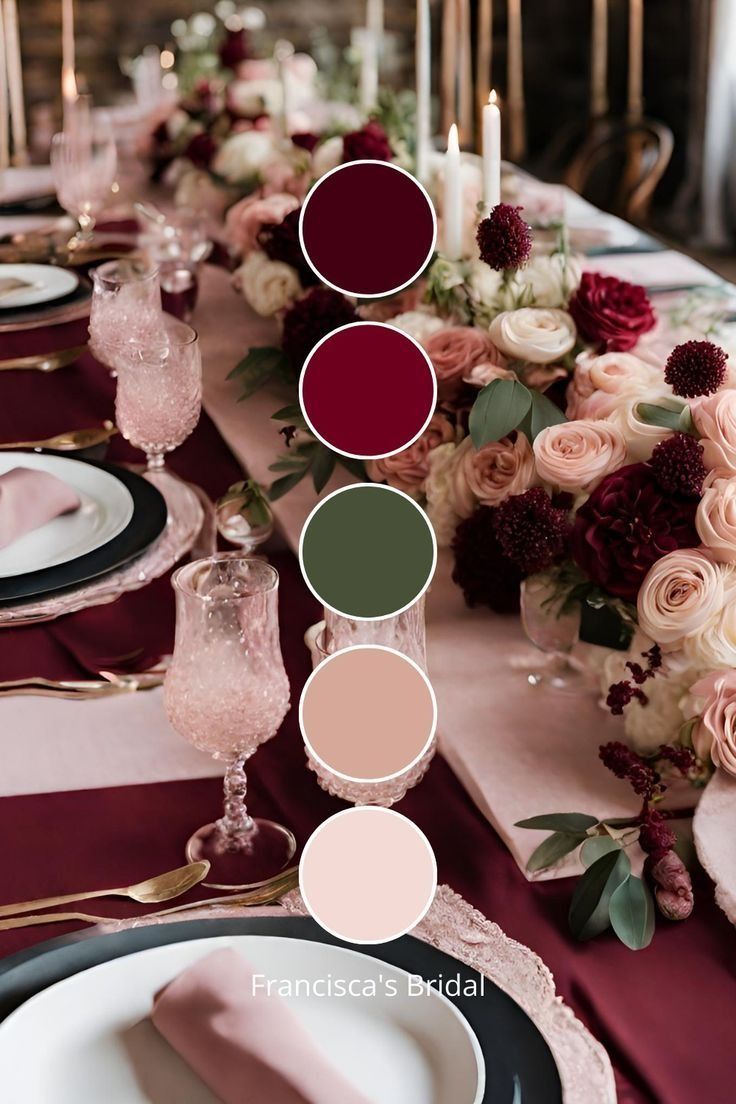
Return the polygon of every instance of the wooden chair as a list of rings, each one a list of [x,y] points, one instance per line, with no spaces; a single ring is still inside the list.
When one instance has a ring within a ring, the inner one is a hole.
[[[634,121],[601,120],[596,122],[566,171],[565,182],[577,192],[598,206],[613,212],[638,225],[646,224],[653,195],[670,162],[674,146],[674,139],[670,128],[657,121],[644,118]]]

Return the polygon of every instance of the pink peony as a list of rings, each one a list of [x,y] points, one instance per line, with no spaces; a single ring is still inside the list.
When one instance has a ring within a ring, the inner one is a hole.
[[[240,252],[244,258],[257,246],[258,234],[263,226],[269,224],[280,224],[287,214],[299,207],[299,201],[291,194],[277,193],[266,196],[255,194],[241,200],[230,208],[226,216],[226,231],[228,239]]]
[[[394,455],[376,460],[371,460],[366,463],[366,468],[369,478],[375,482],[386,482],[391,486],[403,491],[410,495],[421,493],[429,471],[428,455],[438,446],[452,442],[455,437],[455,427],[443,414],[436,413],[423,433],[414,443]]]
[[[483,330],[466,326],[456,326],[443,329],[430,336],[424,345],[436,372],[440,399],[453,399],[462,388],[463,381],[477,365],[489,362],[504,365],[503,360],[489,337]]]
[[[532,450],[526,436],[521,433],[513,433],[508,437],[488,444],[477,450],[468,436],[456,451],[452,479],[451,492],[454,507],[459,517],[468,517],[476,508],[478,504],[496,507],[511,495],[519,495],[538,483]]]

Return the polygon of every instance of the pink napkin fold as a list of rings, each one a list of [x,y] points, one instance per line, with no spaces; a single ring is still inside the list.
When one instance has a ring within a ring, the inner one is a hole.
[[[287,1004],[279,996],[266,994],[265,982],[237,952],[225,947],[196,962],[157,994],[151,1018],[156,1028],[224,1104],[370,1104],[365,1097],[328,1063]]]
[[[81,504],[77,493],[60,479],[46,472],[22,467],[17,467],[0,476],[0,550],[27,533],[45,524],[60,515],[76,510]]]

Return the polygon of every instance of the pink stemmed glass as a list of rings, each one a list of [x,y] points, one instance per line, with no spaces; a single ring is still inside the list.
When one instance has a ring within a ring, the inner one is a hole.
[[[94,117],[90,117],[85,125],[76,125],[53,136],[50,155],[51,167],[59,204],[78,221],[79,230],[69,246],[73,247],[91,239],[94,227],[114,184],[117,165],[117,153],[114,135],[109,118],[103,113],[97,113]]]
[[[129,350],[127,357],[118,360],[116,404],[116,421],[121,434],[133,445],[146,453],[148,471],[159,471],[163,468],[165,455],[183,443],[197,425],[201,411],[202,387],[201,357],[197,333],[192,328],[169,315],[161,315],[160,330],[153,335],[150,344]]]
[[[93,285],[89,329],[90,347],[95,357],[109,368],[114,375],[134,356],[161,334],[163,327],[161,293],[157,267],[139,256],[133,255],[116,260],[109,261],[95,268],[92,274]]]
[[[280,649],[278,619],[278,572],[266,562],[234,553],[223,553],[181,567],[172,578],[177,607],[174,655],[165,680],[165,706],[171,724],[186,741],[226,763],[224,813],[220,819],[197,830],[189,840],[186,851],[189,861],[208,859],[212,865],[209,884],[221,888],[240,888],[265,880],[283,869],[296,852],[296,839],[288,829],[274,821],[251,817],[246,808],[246,760],[277,732],[290,706],[290,689]]]

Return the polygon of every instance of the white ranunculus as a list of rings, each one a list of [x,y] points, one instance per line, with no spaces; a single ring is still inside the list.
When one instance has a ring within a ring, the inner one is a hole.
[[[572,317],[564,310],[539,308],[521,308],[517,310],[501,312],[488,327],[492,341],[501,352],[513,359],[539,364],[547,364],[561,359],[574,348],[576,337],[576,328]]]
[[[517,281],[527,290],[530,305],[549,308],[564,308],[580,283],[582,272],[582,267],[579,259],[573,256],[566,257],[560,253],[534,255],[529,263],[518,273]]]
[[[683,643],[683,651],[694,666],[702,670],[713,670],[736,667],[736,570],[729,565],[715,564],[723,580],[724,594],[721,610],[705,624],[703,628],[687,637]]]
[[[387,324],[395,327],[412,337],[421,344],[432,335],[446,326],[445,321],[426,311],[415,310],[404,312],[387,320]]]
[[[629,462],[641,462],[649,460],[657,444],[671,436],[672,431],[668,428],[651,424],[641,419],[638,413],[639,403],[646,403],[663,406],[669,409],[678,410],[682,405],[675,400],[664,397],[660,394],[644,394],[632,397],[628,396],[622,400],[615,412],[605,419],[619,430],[627,444],[627,457]]]
[[[245,182],[257,176],[261,167],[274,155],[274,145],[272,137],[267,133],[256,130],[249,130],[234,134],[224,142],[216,154],[212,164],[213,171],[231,183]]]
[[[457,446],[451,443],[438,446],[430,452],[428,458],[429,472],[425,481],[426,513],[433,527],[439,547],[448,547],[452,542],[456,528],[460,519],[453,507],[451,493],[451,483]]]
[[[343,140],[341,136],[334,136],[315,148],[312,158],[312,172],[315,179],[319,178],[342,163],[343,157]]]
[[[502,274],[480,260],[474,260],[469,263],[466,280],[471,298],[476,305],[487,311],[496,311],[499,307],[499,298],[502,282]]]
[[[261,316],[270,317],[294,301],[303,292],[296,270],[284,262],[271,260],[261,251],[252,251],[234,275],[233,281],[253,309]]]
[[[227,89],[228,104],[239,115],[252,117],[262,114],[277,116],[282,109],[283,101],[283,91],[281,82],[276,79],[263,78],[254,80],[237,80],[230,83]]]

